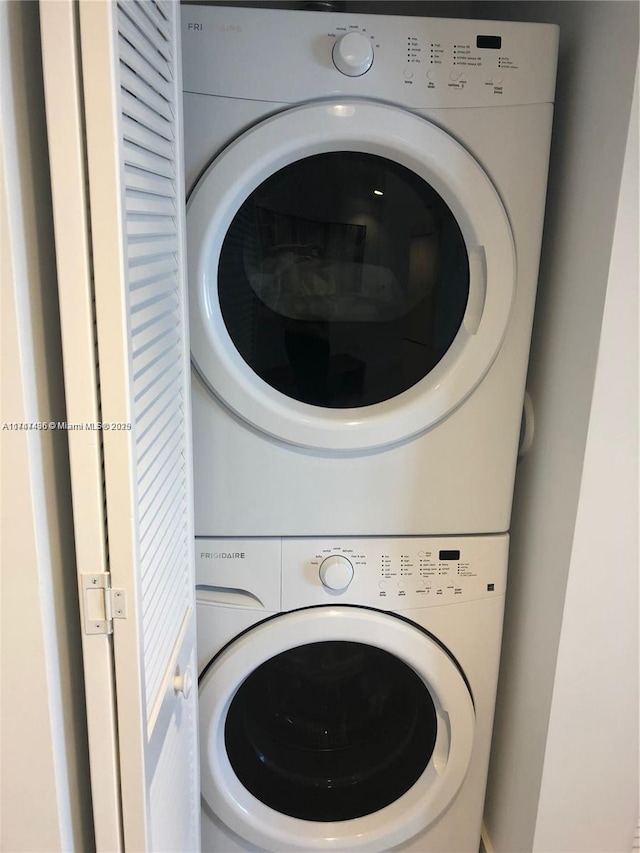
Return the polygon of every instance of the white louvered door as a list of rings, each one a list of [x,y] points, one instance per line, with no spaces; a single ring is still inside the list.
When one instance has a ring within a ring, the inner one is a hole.
[[[184,208],[178,3],[155,0],[115,2],[80,0],[80,28],[100,386],[103,432],[109,570],[112,587],[126,591],[127,617],[114,620],[113,638],[124,848],[128,851],[190,851],[199,849],[199,784],[197,734],[197,672],[195,654],[195,621],[187,309],[184,264]]]

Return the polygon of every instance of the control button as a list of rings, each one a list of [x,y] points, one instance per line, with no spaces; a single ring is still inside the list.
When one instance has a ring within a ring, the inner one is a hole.
[[[386,581],[383,580],[378,583],[378,587],[382,590],[385,590],[387,585]]]
[[[349,32],[342,36],[335,42],[332,53],[334,64],[339,71],[347,76],[353,77],[360,76],[366,73],[372,65],[374,57],[373,49],[370,39],[360,32]]]
[[[490,75],[489,74],[486,78],[486,83],[491,84],[493,83],[493,77]]]
[[[324,560],[320,566],[319,571],[319,577],[324,587],[332,591],[339,592],[345,591],[353,579],[354,573],[353,566],[349,560],[341,555],[332,555]]]
[[[408,80],[412,79],[414,75],[413,71],[409,70],[405,70],[404,74],[404,78]]]
[[[494,83],[496,84],[500,84],[503,82],[503,78],[501,75],[498,75],[494,76]]]
[[[434,69],[429,69],[426,74],[427,78],[431,81],[434,81],[436,76],[435,73]],[[423,556],[423,551],[422,553],[421,551],[419,556]]]
[[[459,76],[458,72],[454,71],[451,71],[449,76],[452,81],[458,81],[459,77]]]

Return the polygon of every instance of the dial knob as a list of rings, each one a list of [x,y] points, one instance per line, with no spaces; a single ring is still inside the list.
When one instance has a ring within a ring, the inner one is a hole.
[[[368,71],[372,64],[374,57],[373,48],[369,39],[360,32],[349,32],[339,38],[335,43],[333,49],[333,60],[336,67],[341,73],[351,77],[361,76]]]
[[[339,555],[332,555],[324,560],[320,566],[319,571],[319,577],[324,587],[335,592],[342,592],[347,588],[353,579],[354,571],[351,562],[343,556]]]

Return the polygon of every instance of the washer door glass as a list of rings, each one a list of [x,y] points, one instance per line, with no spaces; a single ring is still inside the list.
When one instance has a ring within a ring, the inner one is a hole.
[[[364,407],[390,399],[421,381],[444,356],[458,332],[466,309],[469,287],[467,249],[455,218],[438,193],[414,172],[384,157],[358,152],[330,152],[298,160],[275,173],[250,195],[233,218],[221,249],[217,282],[220,307],[226,328],[239,353],[256,374],[277,391],[302,402],[329,408]]]
[[[263,803],[281,813],[306,820],[319,821],[348,820],[375,812],[398,799],[416,782],[430,761],[436,740],[437,722],[435,705],[425,684],[408,665],[385,651],[359,643],[331,641],[300,646],[269,659],[247,678],[230,704],[225,729],[225,744],[232,768],[245,787]]]

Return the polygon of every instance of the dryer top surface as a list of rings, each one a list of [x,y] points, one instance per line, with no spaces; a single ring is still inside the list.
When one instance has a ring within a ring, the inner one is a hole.
[[[554,25],[525,23],[206,6],[185,4],[182,8],[183,90],[198,94],[290,104],[323,98],[348,97],[373,98],[413,109],[436,107],[486,107],[553,102],[558,44],[558,28]]]

